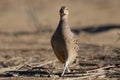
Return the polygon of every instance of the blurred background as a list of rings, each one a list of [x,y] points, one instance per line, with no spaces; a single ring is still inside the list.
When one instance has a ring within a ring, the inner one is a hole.
[[[92,1],[88,0],[51,0],[52,1],[46,0],[6,0],[8,1],[1,0],[0,3],[0,17],[1,15],[0,22],[0,28],[2,32],[7,31],[12,32],[13,30],[20,31],[31,31],[35,30],[35,25],[39,26],[38,25],[42,27],[42,26],[46,26],[53,27],[53,28],[57,25],[59,17],[58,11],[62,5],[68,6],[68,7],[70,11],[70,24],[75,27],[76,26],[96,25],[107,24],[119,24],[120,22],[120,13],[119,9],[120,5],[120,1],[118,0],[90,0]],[[8,27],[7,28],[7,29],[4,28]],[[29,29],[29,30],[27,29],[28,27]]]
[[[0,0],[0,41],[1,45],[0,48],[16,48],[16,46],[22,48],[26,48],[22,46],[28,45],[29,42],[33,47],[33,45],[37,44],[49,44],[49,40],[55,29],[56,28],[59,21],[59,11],[60,7],[64,5],[68,7],[70,11],[69,20],[69,24],[70,24],[73,31],[78,34],[79,37],[81,42],[86,43],[91,43],[103,45],[101,44],[119,46],[114,43],[120,44],[119,38],[120,34],[118,29],[120,29],[120,9],[119,11],[120,5],[120,1],[118,0],[70,0],[22,0]]]

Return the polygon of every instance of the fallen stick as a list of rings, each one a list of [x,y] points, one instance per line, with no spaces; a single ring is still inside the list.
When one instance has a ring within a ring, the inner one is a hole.
[[[94,73],[86,74],[86,76],[80,77],[78,78],[81,79],[88,79],[95,78],[99,76],[105,75],[105,72],[97,72],[99,73]]]
[[[104,66],[106,67],[102,67],[97,69],[87,71],[87,73],[93,72],[101,70],[108,68],[116,67],[114,66]]]
[[[79,75],[80,77],[78,77],[78,79],[93,79],[93,78],[97,78],[97,77],[104,77],[105,76],[105,74],[106,73],[105,70],[102,70],[102,68],[100,68],[100,70],[98,70],[97,72],[92,72],[92,73],[84,73]],[[108,68],[108,67],[105,67],[105,68]],[[77,79],[77,78],[76,78]]]
[[[0,71],[0,74],[8,71],[12,71],[16,70],[22,66],[24,65],[20,65],[18,66],[10,67],[6,68],[2,68]]]
[[[5,73],[3,72],[15,71],[20,69],[26,65],[32,67],[33,68],[32,64],[33,65],[38,64],[40,63],[27,64],[25,62],[25,64],[12,67],[4,68],[3,67],[0,71],[0,74]],[[58,61],[56,60],[55,61],[51,61],[38,65],[33,67],[41,67],[52,63]]]
[[[19,70],[23,67],[26,66],[28,66],[32,68],[36,67],[40,67],[53,63],[58,61],[56,60],[52,61],[42,63],[44,64],[36,63],[30,63],[32,64],[25,63],[23,66],[19,67],[18,71]],[[38,66],[33,66],[36,65]]]
[[[46,62],[37,66],[37,67],[41,67],[49,64],[57,62],[59,60],[56,60],[52,61]]]
[[[84,74],[80,74],[85,76],[81,77],[78,78],[80,79],[90,79],[95,78],[99,76],[104,76],[106,72],[105,71],[104,69],[114,67],[116,66],[105,66],[107,67],[102,67],[97,69],[86,71],[88,72]]]
[[[58,61],[59,60],[55,60],[53,61],[45,62],[42,64],[38,63],[34,63],[29,66],[32,66],[31,70],[32,69],[39,68],[49,64],[51,64]],[[35,65],[38,64],[37,66],[33,66],[31,65]]]

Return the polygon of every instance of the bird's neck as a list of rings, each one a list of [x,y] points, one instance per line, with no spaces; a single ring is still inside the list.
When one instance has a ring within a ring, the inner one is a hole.
[[[63,30],[65,27],[66,29],[70,29],[69,23],[68,20],[68,15],[63,15],[65,16],[60,16],[60,24]]]
[[[60,30],[64,33],[68,32],[72,32],[71,31],[68,20],[68,15],[63,15],[65,16],[60,16],[59,29]]]
[[[65,16],[60,16],[60,21],[66,23],[68,23],[68,15],[63,15]]]

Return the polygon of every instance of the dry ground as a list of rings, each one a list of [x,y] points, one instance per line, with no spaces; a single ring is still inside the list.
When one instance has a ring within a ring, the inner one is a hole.
[[[119,11],[120,4],[120,0],[50,0],[52,1],[46,0],[1,0],[0,3],[0,79],[5,80],[54,80],[52,79],[59,80],[65,79],[84,80],[120,80],[120,9]],[[80,42],[79,47],[80,45],[80,50],[78,54],[76,62],[70,65],[71,73],[66,73],[64,77],[59,76],[62,71],[62,65],[56,58],[50,44],[50,39],[58,23],[59,19],[59,13],[58,15],[59,8],[63,5],[67,5],[70,10],[70,23],[72,30],[78,37]]]

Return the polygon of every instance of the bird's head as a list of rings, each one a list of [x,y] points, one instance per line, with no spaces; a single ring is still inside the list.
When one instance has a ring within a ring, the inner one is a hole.
[[[69,11],[67,7],[66,6],[62,6],[59,12],[60,14],[60,16],[68,15],[69,13]]]

